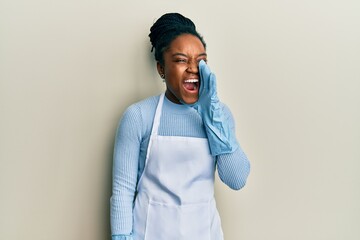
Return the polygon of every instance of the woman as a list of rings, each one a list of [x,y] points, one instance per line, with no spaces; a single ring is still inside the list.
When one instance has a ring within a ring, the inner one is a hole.
[[[228,108],[218,100],[216,93],[216,79],[206,64],[207,58],[205,42],[196,30],[194,23],[189,19],[177,13],[162,15],[151,27],[149,36],[155,53],[157,64],[157,71],[166,84],[165,94],[151,97],[130,106],[123,115],[117,131],[114,154],[113,177],[113,194],[111,198],[111,224],[113,240],[171,240],[175,239],[218,240],[224,239],[214,197],[214,174],[216,166],[222,181],[234,190],[244,187],[250,169],[248,160],[235,138],[234,121]]]

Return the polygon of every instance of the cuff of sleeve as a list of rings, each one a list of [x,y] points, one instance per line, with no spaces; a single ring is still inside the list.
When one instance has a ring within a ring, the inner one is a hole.
[[[112,235],[112,240],[133,240],[133,239],[132,235]]]

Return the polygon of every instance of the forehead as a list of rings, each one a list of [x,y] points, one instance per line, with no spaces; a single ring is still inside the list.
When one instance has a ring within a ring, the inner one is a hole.
[[[189,34],[182,34],[174,39],[171,43],[167,51],[167,52],[174,53],[174,52],[198,54],[206,52],[204,47],[202,43],[199,38],[193,35]]]

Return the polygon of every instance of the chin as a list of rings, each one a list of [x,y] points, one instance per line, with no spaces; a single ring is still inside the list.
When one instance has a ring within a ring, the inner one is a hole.
[[[197,96],[196,98],[188,98],[182,99],[182,102],[186,104],[191,104],[189,105],[194,104],[198,101],[198,100]]]

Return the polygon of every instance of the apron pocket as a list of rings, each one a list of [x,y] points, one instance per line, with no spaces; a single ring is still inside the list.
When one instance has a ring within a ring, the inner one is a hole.
[[[150,201],[148,208],[148,213],[145,234],[145,240],[187,240],[191,239],[202,240],[210,240],[210,214],[209,203],[189,204],[180,206],[160,203]]]

